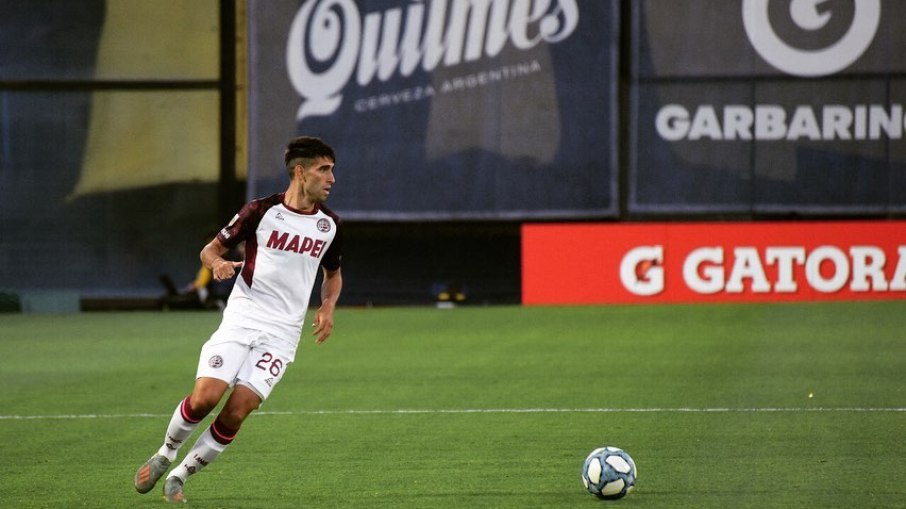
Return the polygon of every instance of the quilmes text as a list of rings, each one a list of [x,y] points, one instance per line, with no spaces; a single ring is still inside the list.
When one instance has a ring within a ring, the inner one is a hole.
[[[307,0],[299,9],[291,24],[286,54],[288,74],[292,85],[303,100],[297,112],[297,120],[316,115],[329,115],[338,109],[343,100],[342,92],[355,73],[356,82],[363,87],[375,80],[386,81],[396,74],[406,78],[418,69],[429,72],[441,65],[446,67],[498,56],[508,43],[520,51],[528,50],[542,43],[555,44],[568,38],[575,30],[579,20],[577,0],[413,0],[408,5],[362,15],[353,0]]]

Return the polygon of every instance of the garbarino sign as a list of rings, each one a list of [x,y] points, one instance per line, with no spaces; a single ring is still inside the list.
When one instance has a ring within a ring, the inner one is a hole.
[[[331,206],[349,220],[412,220],[610,217],[617,215],[617,51],[619,39],[619,1],[582,2],[575,0],[309,0],[301,1],[250,0],[250,196],[264,195],[286,186],[280,153],[287,138],[299,134],[317,135],[334,145],[338,152],[337,185],[331,199]]]
[[[788,74],[805,77],[813,77],[829,75],[845,69],[861,57],[871,44],[877,32],[881,17],[881,0],[854,0],[850,2],[829,2],[825,0],[792,0],[788,2],[773,1],[774,12],[785,6],[789,12],[774,15],[778,21],[772,20],[772,5],[770,0],[742,0],[742,18],[746,34],[753,47],[764,60],[772,66]],[[844,26],[833,39],[818,46],[799,45],[783,36],[783,24],[817,36],[822,31],[831,32],[831,23],[839,24],[842,17]]]
[[[530,224],[523,227],[522,279],[524,304],[687,303],[698,302],[796,301],[906,299],[906,221],[859,222],[588,224]]]
[[[694,140],[749,140],[772,141],[818,140],[831,141],[902,139],[906,122],[903,105],[863,104],[853,106],[826,104],[816,108],[809,105],[798,105],[788,110],[782,106],[771,104],[761,104],[753,106],[728,104],[720,106],[709,104],[697,105],[692,111],[682,104],[667,104],[660,108],[655,118],[655,125],[659,136],[665,141]]]
[[[902,74],[906,69],[906,61],[892,57],[906,39],[901,26],[905,7],[899,0],[636,0],[633,14],[635,29],[632,35],[636,68],[632,71],[643,79],[783,77],[790,78],[817,79],[829,77]]]
[[[906,112],[906,62],[893,56],[906,53],[906,3],[889,0],[840,1],[820,0],[641,0],[634,14],[638,32],[633,34],[633,85],[631,89],[628,207],[633,212],[731,212],[882,213],[906,210]],[[703,30],[699,17],[705,11],[712,21]]]

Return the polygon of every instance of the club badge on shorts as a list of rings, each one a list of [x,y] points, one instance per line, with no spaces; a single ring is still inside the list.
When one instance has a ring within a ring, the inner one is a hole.
[[[223,364],[223,358],[219,355],[215,355],[210,358],[208,362],[210,367],[215,368],[220,368]]]

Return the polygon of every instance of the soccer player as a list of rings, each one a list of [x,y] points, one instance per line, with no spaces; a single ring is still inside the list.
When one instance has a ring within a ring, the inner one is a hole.
[[[191,393],[177,405],[167,428],[163,443],[157,452],[138,469],[134,477],[134,486],[139,493],[149,492],[175,459],[180,448],[200,423],[232,388],[224,406],[212,423],[199,437],[180,464],[169,472],[162,491],[169,502],[186,502],[182,487],[188,478],[216,459],[234,439],[246,417],[266,399],[294,359],[310,297],[319,268],[323,271],[321,304],[313,319],[313,335],[317,344],[324,342],[333,331],[335,307],[342,288],[341,264],[342,224],[337,215],[324,206],[334,183],[335,150],[318,138],[297,136],[288,143],[284,155],[290,182],[285,192],[250,202],[200,252],[202,263],[210,268],[215,279],[226,280],[240,272],[229,298],[219,327],[201,349],[194,387]],[[222,256],[243,240],[245,244],[245,262],[226,261]]]

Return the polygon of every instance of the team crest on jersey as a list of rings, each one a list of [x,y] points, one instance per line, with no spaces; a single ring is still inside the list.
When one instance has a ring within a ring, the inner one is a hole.
[[[213,368],[220,368],[223,364],[223,359],[222,357],[218,355],[213,355],[209,360],[209,366]]]
[[[326,219],[322,218],[317,223],[317,229],[321,232],[325,232],[323,233],[329,232],[331,228],[330,221]]]

